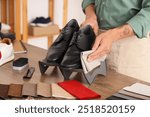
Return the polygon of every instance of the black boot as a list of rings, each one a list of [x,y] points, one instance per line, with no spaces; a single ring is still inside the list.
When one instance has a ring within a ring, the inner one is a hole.
[[[88,25],[78,31],[77,33],[74,33],[74,35],[67,51],[61,63],[61,67],[63,68],[72,69],[78,69],[82,68],[81,65],[80,53],[84,51],[90,50],[91,49],[96,37],[91,26]]]
[[[72,38],[74,32],[79,30],[79,26],[76,20],[75,19],[71,19],[73,20],[69,21],[69,23],[67,23],[67,25],[63,28],[61,33],[57,38],[56,40],[49,49],[47,55],[46,59],[47,61],[48,62],[54,64],[60,64],[68,48],[70,42]]]

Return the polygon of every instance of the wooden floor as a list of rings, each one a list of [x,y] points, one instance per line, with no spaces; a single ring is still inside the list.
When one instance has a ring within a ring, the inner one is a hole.
[[[25,70],[21,72],[17,72],[12,69],[12,62],[11,62],[0,67],[0,84],[12,84],[10,83],[17,84],[22,84],[25,82],[35,83],[42,82],[47,83],[58,82],[63,81],[63,78],[59,76],[59,71],[57,71],[57,69],[52,68],[52,67],[47,70],[46,74],[42,76],[40,72],[38,64],[39,60],[40,60],[44,59],[47,53],[47,51],[43,49],[38,48],[30,45],[26,45],[26,46],[28,49],[28,53],[26,54],[17,54],[15,55],[15,59],[19,58],[20,57],[28,57],[29,59],[29,66],[34,67],[35,67],[35,72],[32,78],[28,81],[24,81],[23,78],[24,75],[26,71]],[[124,87],[132,84],[136,82],[142,82],[140,81],[127,76],[119,74],[113,71],[108,69],[106,77],[102,76],[99,75],[95,80],[90,86],[88,86],[89,88],[98,93],[102,96],[101,99],[104,99],[110,96],[114,93],[118,91]],[[57,99],[55,98],[36,98],[39,99]]]

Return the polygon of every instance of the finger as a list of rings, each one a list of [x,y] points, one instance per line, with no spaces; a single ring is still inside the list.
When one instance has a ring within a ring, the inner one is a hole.
[[[100,52],[101,54],[104,49],[103,45],[102,47],[101,45],[98,49],[88,56],[88,60],[91,61],[92,60],[94,56],[100,55]]]
[[[89,24],[85,21],[79,26],[82,28],[87,25]]]
[[[88,59],[91,60],[93,59],[91,58],[94,58],[96,56],[101,56],[102,53],[109,53],[110,51],[110,49],[108,47],[106,50],[105,46],[101,45],[98,49],[88,56]]]
[[[92,50],[97,50],[100,45],[101,39],[100,37],[97,37],[93,46]]]
[[[92,58],[88,58],[88,62],[91,62],[109,53],[106,51],[102,51],[101,53],[91,57]]]
[[[98,30],[99,30],[98,26],[94,26],[96,27],[93,27],[95,35],[97,36],[98,34]]]
[[[98,34],[98,28],[94,28],[94,32],[97,37]]]
[[[81,28],[85,26],[86,24],[84,21],[80,26]]]

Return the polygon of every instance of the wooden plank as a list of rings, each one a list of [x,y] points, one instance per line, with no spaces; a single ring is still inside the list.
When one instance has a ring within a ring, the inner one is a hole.
[[[53,41],[53,36],[49,36],[48,39],[48,48],[52,45]]]
[[[54,0],[49,0],[49,15],[52,20],[54,20]]]
[[[23,0],[22,2],[23,10],[22,9],[23,13],[22,12],[23,16],[22,15],[23,19],[23,41],[27,43],[28,39],[28,19],[27,6],[27,0]]]
[[[7,23],[7,0],[1,0],[1,20],[3,23]]]
[[[20,13],[21,9],[20,4],[21,6],[20,1],[21,0],[15,0],[16,7],[15,14],[15,26],[16,38],[17,40],[21,40],[21,26],[20,28],[21,20],[21,11]],[[10,1],[11,1],[12,0],[10,0]],[[24,1],[25,0],[23,0],[23,1]]]
[[[9,25],[11,26],[11,30],[9,31],[14,32],[14,21],[15,23],[14,18],[15,13],[13,12],[15,12],[14,9],[14,0],[9,0],[8,4],[9,2]]]
[[[64,0],[63,11],[63,26],[65,26],[67,22],[68,14],[68,0]]]

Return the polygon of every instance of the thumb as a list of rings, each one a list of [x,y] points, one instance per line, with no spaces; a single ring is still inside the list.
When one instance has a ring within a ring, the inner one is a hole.
[[[93,50],[97,50],[98,46],[99,47],[101,40],[102,39],[97,37],[92,49]]]
[[[93,27],[95,35],[96,35],[97,37],[98,33],[99,28],[97,27]]]

